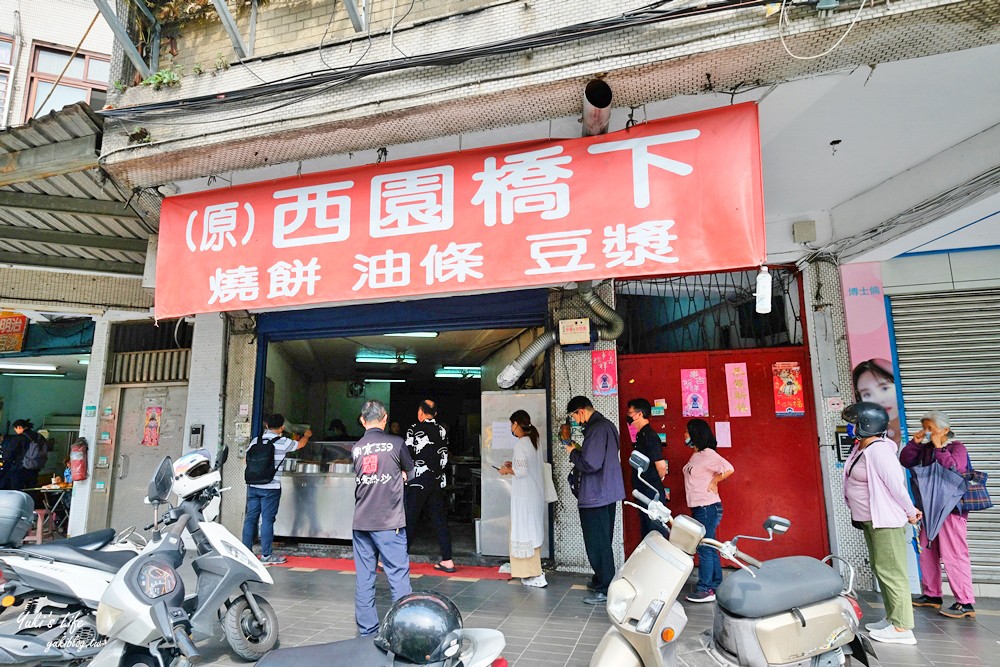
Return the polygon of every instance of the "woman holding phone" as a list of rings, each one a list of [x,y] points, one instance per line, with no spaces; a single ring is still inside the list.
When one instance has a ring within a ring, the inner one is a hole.
[[[542,472],[542,458],[544,450],[539,450],[539,433],[531,423],[530,417],[525,410],[517,410],[510,416],[511,432],[515,439],[513,460],[506,462],[499,470],[500,475],[512,475],[511,506],[510,556],[512,578],[520,578],[524,586],[545,587],[547,583],[541,565],[541,548],[544,536],[544,519],[545,505]]]

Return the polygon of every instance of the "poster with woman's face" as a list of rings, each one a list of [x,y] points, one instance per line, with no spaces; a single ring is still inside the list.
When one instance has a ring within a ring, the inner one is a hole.
[[[160,438],[160,429],[163,407],[146,407],[146,413],[141,446],[158,447]]]
[[[889,417],[889,428],[888,437],[900,445],[901,438],[898,400],[894,374],[892,364],[889,360],[876,358],[867,360],[855,366],[852,374],[856,400],[876,403],[885,409]]]

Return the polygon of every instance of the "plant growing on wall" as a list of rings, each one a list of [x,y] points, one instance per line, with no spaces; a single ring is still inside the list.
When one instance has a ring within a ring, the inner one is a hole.
[[[161,69],[148,78],[142,80],[141,85],[150,86],[155,90],[159,90],[165,86],[170,87],[179,86],[183,73],[180,67],[172,66],[169,68]]]
[[[187,23],[219,19],[212,0],[137,0],[145,2],[158,22],[163,26],[182,26]],[[251,0],[227,0],[227,4],[234,13],[239,15],[249,10],[252,4]],[[257,0],[258,7],[266,4],[268,0]]]

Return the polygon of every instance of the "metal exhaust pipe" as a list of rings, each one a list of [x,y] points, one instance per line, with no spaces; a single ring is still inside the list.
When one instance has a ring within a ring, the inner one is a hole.
[[[611,111],[612,91],[609,85],[601,79],[594,79],[587,83],[583,97],[583,105],[582,132],[583,136],[593,136],[607,133],[609,125]]]

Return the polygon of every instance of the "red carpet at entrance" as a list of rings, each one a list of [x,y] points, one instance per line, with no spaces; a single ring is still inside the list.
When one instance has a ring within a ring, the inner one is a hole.
[[[500,574],[495,567],[464,566],[459,563],[455,573],[448,573],[434,569],[434,563],[410,563],[411,574],[441,577],[456,577],[480,580],[505,580],[511,577],[507,574]],[[285,564],[274,567],[297,568],[346,572],[355,572],[354,560],[350,559],[318,558],[313,557],[288,556]]]

